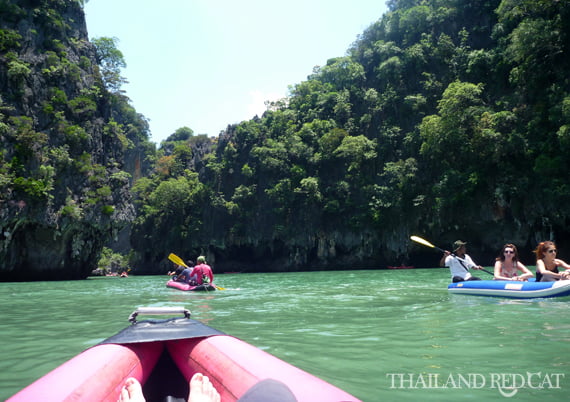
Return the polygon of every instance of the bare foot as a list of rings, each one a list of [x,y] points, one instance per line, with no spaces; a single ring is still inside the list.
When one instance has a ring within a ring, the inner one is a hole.
[[[126,380],[119,397],[119,402],[146,402],[143,394],[141,385],[137,379],[131,377]]]
[[[220,396],[219,394],[211,383],[208,377],[200,373],[196,373],[190,380],[190,391],[188,399],[188,402],[220,402]]]

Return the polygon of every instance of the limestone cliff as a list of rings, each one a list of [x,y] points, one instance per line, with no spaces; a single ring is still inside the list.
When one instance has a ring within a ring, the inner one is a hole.
[[[145,139],[145,122],[137,115],[126,131],[128,102],[120,93],[109,93],[100,77],[94,47],[89,41],[81,2],[72,0],[0,0],[0,139],[1,143],[0,166],[0,280],[80,279],[86,277],[94,269],[103,245],[135,217],[129,189],[129,183],[143,159],[137,156]],[[131,171],[126,173],[124,163],[130,161]]]

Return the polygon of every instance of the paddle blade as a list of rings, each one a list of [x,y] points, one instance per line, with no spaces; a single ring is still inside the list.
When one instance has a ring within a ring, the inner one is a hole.
[[[436,248],[435,246],[426,240],[417,236],[412,236],[409,238],[413,241],[421,244],[431,248]]]
[[[179,257],[176,255],[172,253],[171,252],[168,257],[169,260],[178,265],[184,266],[184,267],[188,268],[187,264]]]

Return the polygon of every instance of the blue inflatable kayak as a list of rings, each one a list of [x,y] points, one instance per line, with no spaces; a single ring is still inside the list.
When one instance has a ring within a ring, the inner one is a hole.
[[[484,280],[478,281],[469,281],[453,283],[448,286],[449,292],[455,294],[501,297],[522,299],[535,298],[546,298],[570,296],[570,280],[563,280],[552,282],[529,282],[507,281]]]

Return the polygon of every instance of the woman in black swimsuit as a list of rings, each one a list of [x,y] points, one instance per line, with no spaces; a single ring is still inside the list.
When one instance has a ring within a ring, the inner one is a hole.
[[[550,241],[540,242],[535,251],[537,260],[536,263],[536,282],[548,282],[567,279],[570,279],[570,266],[562,260],[556,258],[557,254],[557,249],[555,244]],[[559,272],[559,267],[565,269],[565,271]]]

